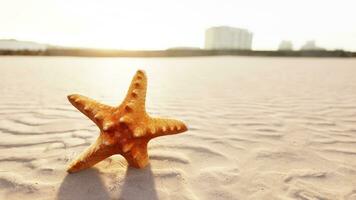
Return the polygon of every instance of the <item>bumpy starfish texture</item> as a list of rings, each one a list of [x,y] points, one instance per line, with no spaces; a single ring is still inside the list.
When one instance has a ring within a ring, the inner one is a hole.
[[[125,99],[119,107],[114,107],[102,104],[87,97],[77,94],[69,95],[68,99],[72,105],[94,122],[100,128],[100,134],[96,141],[85,151],[74,160],[72,161],[67,170],[70,173],[79,171],[90,167],[110,156],[116,154],[121,154],[127,161],[130,166],[137,168],[144,168],[149,162],[147,150],[147,145],[150,139],[161,136],[180,133],[187,130],[186,125],[181,121],[172,119],[156,118],[151,117],[146,113],[145,106],[145,101],[147,86],[147,79],[144,71],[138,69],[132,81]]]

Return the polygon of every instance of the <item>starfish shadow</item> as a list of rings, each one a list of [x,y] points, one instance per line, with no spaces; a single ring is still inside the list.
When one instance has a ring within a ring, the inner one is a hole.
[[[88,200],[103,200],[110,199],[109,194],[100,178],[98,170],[94,168],[91,168],[78,173],[71,174],[67,174],[60,186],[58,191],[57,198],[59,200],[70,200],[74,199],[79,200],[83,199]]]
[[[143,169],[137,169],[130,167],[127,168],[126,174],[124,179],[124,183],[121,189],[121,193],[119,195],[119,199],[122,200],[136,199],[139,200],[143,199],[148,200],[158,200],[158,198],[154,180],[154,176],[152,172],[151,167],[149,164],[148,166]]]

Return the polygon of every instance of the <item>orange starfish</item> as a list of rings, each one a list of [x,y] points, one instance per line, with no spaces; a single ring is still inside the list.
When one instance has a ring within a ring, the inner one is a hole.
[[[161,136],[180,133],[187,130],[186,125],[182,122],[174,119],[152,118],[146,113],[145,106],[145,101],[147,85],[147,79],[144,71],[138,69],[132,81],[125,99],[120,106],[116,107],[105,105],[86,97],[77,94],[69,95],[68,98],[71,104],[93,121],[100,128],[100,134],[96,141],[70,164],[67,170],[70,173],[79,171],[90,167],[110,156],[116,154],[121,154],[127,161],[129,165],[138,168],[144,168],[149,162],[147,150],[147,145],[150,139]]]

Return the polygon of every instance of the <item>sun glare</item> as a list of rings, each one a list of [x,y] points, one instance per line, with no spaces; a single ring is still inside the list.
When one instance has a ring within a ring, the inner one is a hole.
[[[342,48],[349,50],[356,49],[356,26],[350,26],[350,20],[356,17],[354,10],[355,3],[349,0],[331,1],[311,1],[303,0],[296,2],[286,2],[281,0],[261,1],[256,0],[248,1],[237,0],[233,1],[226,0],[222,1],[190,1],[186,0],[178,1],[165,1],[161,0],[145,1],[119,1],[115,0],[97,1],[87,1],[81,0],[73,1],[43,0],[24,1],[16,0],[10,1],[0,0],[1,5],[0,20],[2,27],[0,38],[10,38],[42,42],[59,45],[89,47],[125,49],[163,49],[182,46],[187,47],[204,47],[204,31],[209,27],[224,25],[249,29],[254,33],[252,49],[276,49],[280,40],[291,40],[297,47],[301,45],[307,40],[316,40],[321,45],[329,49]]]

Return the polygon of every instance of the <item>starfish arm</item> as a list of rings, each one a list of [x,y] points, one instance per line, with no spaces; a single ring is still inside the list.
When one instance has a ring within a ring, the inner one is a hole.
[[[106,116],[114,112],[115,108],[107,105],[102,104],[94,100],[84,96],[76,94],[71,94],[73,95],[68,95],[68,99],[72,105],[94,122],[97,126],[101,129],[105,128],[106,123],[104,123],[105,119],[109,117]]]
[[[149,161],[149,159],[147,150],[147,146],[148,140],[138,140],[140,141],[136,141],[132,148],[128,152],[124,153],[123,154],[129,165],[136,168],[143,168],[148,165]]]
[[[152,138],[165,135],[177,134],[183,132],[187,131],[187,126],[181,121],[173,119],[159,118],[150,118],[147,127],[148,130],[147,131],[148,136]]]
[[[145,104],[147,85],[147,78],[145,72],[142,70],[138,70],[132,80],[128,91],[125,100],[123,101],[123,105],[124,105],[126,110],[131,111],[141,112],[145,112]]]
[[[77,172],[90,167],[110,156],[116,153],[115,151],[115,147],[114,146],[105,144],[104,139],[103,137],[99,136],[98,139],[75,159],[72,161],[67,169],[67,172],[72,173]]]

